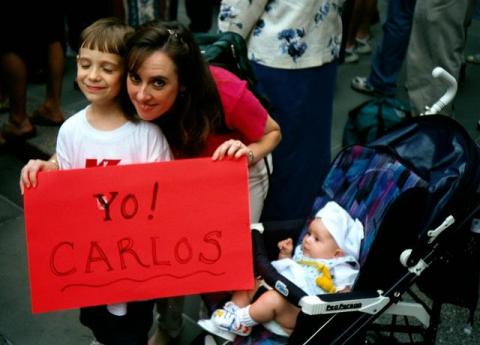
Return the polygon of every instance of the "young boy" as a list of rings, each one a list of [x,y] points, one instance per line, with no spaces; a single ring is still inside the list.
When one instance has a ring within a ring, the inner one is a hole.
[[[292,238],[278,242],[279,252],[279,260],[272,262],[273,266],[282,274],[310,295],[338,292],[345,292],[351,289],[358,273],[359,267],[358,261],[361,241],[363,237],[363,225],[357,220],[353,220],[347,212],[334,201],[328,203],[318,211],[314,219],[309,225],[301,244],[297,245],[292,259],[293,245]],[[238,291],[233,294],[231,301],[227,302],[223,308],[215,310],[210,320],[199,320],[199,325],[209,331],[232,341],[234,334],[244,336],[249,335],[252,327],[260,323],[275,334],[288,337],[294,329],[299,309],[274,290],[269,290],[261,295],[256,301],[252,302],[256,289],[249,291]]]
[[[87,107],[70,117],[61,127],[58,134],[56,150],[59,169],[68,169],[161,161],[170,160],[172,156],[167,142],[158,126],[138,120],[127,100],[125,78],[126,73],[123,58],[126,54],[126,37],[134,30],[118,19],[114,18],[105,18],[94,22],[82,32],[81,39],[82,43],[77,58],[77,82],[82,92],[90,103]],[[122,303],[101,307],[81,308],[80,322],[92,329],[97,339],[103,343],[115,342],[112,337],[122,338],[122,344],[146,344],[151,321],[139,322],[137,315],[151,318],[153,302],[135,302],[127,304]]]

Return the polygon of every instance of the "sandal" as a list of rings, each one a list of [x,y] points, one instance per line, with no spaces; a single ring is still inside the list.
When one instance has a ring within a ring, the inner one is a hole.
[[[474,64],[480,64],[480,53],[476,53],[478,54],[468,55],[466,58],[466,62]]]
[[[366,77],[363,77],[357,76],[351,80],[351,88],[356,91],[362,93],[369,95],[371,95],[375,94],[375,90],[373,86],[369,83],[368,82]]]
[[[49,118],[46,114],[47,112],[45,107],[42,106],[33,111],[32,116],[30,119],[33,124],[41,125],[46,126],[58,126],[62,125],[64,121],[62,113],[62,120],[58,121],[53,120]]]
[[[3,124],[2,128],[1,135],[5,141],[24,141],[33,137],[36,135],[36,128],[32,126],[33,127],[29,130],[27,131],[23,131],[17,127],[20,127],[8,120]]]
[[[355,52],[353,48],[346,48],[345,51],[344,58],[344,62],[347,63],[354,63],[359,61],[359,57],[357,53]]]
[[[391,97],[395,96],[395,92],[393,91],[388,92],[376,88],[367,81],[369,80],[365,77],[361,77],[357,76],[358,77],[353,78],[351,82],[351,88],[356,91],[364,94],[372,96],[387,97]]]
[[[356,44],[355,50],[357,53],[364,54],[369,54],[372,52],[372,48],[369,42],[370,40],[370,36],[366,36],[365,38],[355,38]]]

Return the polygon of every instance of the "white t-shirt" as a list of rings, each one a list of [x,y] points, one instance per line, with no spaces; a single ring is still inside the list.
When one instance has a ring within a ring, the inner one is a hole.
[[[172,155],[167,140],[158,126],[149,122],[141,121],[135,123],[130,121],[118,128],[110,131],[97,130],[89,124],[86,117],[87,107],[67,119],[58,132],[56,149],[60,170],[98,166],[119,165],[164,161],[172,160]]]

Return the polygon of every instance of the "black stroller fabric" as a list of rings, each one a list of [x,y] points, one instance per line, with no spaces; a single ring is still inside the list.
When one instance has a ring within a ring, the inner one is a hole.
[[[316,200],[311,213],[312,217],[328,200],[334,200],[364,224],[365,235],[360,254],[361,270],[353,292],[382,290],[384,295],[391,297],[393,303],[419,279],[399,262],[401,252],[409,247],[413,250],[408,264],[415,265],[420,257],[433,267],[427,270],[429,284],[424,284],[423,289],[430,297],[467,306],[476,302],[478,287],[478,267],[467,277],[469,294],[459,297],[457,290],[440,288],[446,285],[444,273],[437,276],[435,267],[453,245],[458,253],[453,256],[471,259],[472,255],[459,255],[458,251],[464,241],[469,240],[469,226],[472,216],[478,207],[478,188],[480,181],[480,155],[478,147],[465,130],[453,120],[441,115],[432,115],[409,120],[391,132],[366,146],[353,145],[342,150],[332,164],[328,175],[323,184],[323,191]],[[352,344],[363,343],[366,329],[379,315],[367,315],[357,312],[322,315],[307,315],[300,312],[295,330],[289,339],[267,336],[266,330],[261,330],[246,339],[237,336],[235,344],[305,344]],[[434,240],[429,237],[429,231],[440,225],[451,214],[457,222]],[[256,267],[269,285],[274,286],[278,276],[269,277],[270,267]],[[286,297],[295,304],[302,296],[295,294]],[[471,244],[469,251],[478,256],[478,248]],[[259,258],[260,266],[268,266],[266,258]],[[467,268],[470,263],[462,263]]]
[[[442,253],[418,281],[419,287],[434,300],[442,303],[446,302],[469,308],[472,316],[478,300],[478,294],[480,263],[480,235],[469,232],[473,216],[478,216],[480,160],[478,147],[465,130],[457,123],[446,116],[425,116],[407,126],[384,137],[376,142],[380,145],[387,144],[397,153],[414,164],[419,173],[428,176],[430,183],[429,189],[432,208],[427,224],[438,225],[447,214],[451,214],[456,218],[458,231],[454,233],[448,232],[441,246],[444,247]],[[419,241],[417,250],[411,258],[412,263],[418,258],[417,253],[423,252],[422,247],[425,247],[425,241]],[[455,278],[450,282],[446,282],[446,272],[453,274]],[[409,139],[404,138],[408,135]]]
[[[476,194],[479,186],[480,172],[478,168],[480,163],[478,147],[462,126],[450,118],[442,115],[432,115],[417,118],[398,129],[373,142],[370,147],[385,147],[397,155],[429,183],[429,191],[432,208],[428,223],[435,225],[443,220],[446,214],[461,215],[465,214],[465,207],[470,205]]]

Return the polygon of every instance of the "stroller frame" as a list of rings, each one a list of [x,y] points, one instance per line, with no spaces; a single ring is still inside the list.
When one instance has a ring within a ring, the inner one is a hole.
[[[362,314],[358,319],[340,332],[335,339],[330,339],[328,344],[344,344],[352,341],[356,343],[358,335],[362,335],[364,328],[369,325],[369,330],[378,334],[388,332],[392,338],[395,333],[407,334],[410,340],[409,344],[416,344],[412,336],[416,334],[421,334],[425,340],[421,344],[434,344],[437,331],[437,326],[441,305],[430,307],[425,303],[411,290],[406,291],[415,302],[401,301],[401,286],[410,285],[429,265],[423,260],[419,260],[420,264],[414,266],[388,291],[367,291],[320,295],[316,296],[306,295],[299,298],[297,304],[305,315],[331,315],[324,324],[323,327],[341,313],[347,313],[358,312]],[[255,244],[260,242],[263,235],[264,228],[263,224],[253,224],[251,229]],[[296,291],[287,282],[278,280],[271,285],[279,292]],[[382,324],[371,324],[375,319],[384,314],[392,314],[392,323],[388,325]],[[320,344],[316,338],[324,328],[321,327],[307,339],[300,344]],[[420,326],[408,325],[408,317],[412,317],[420,322]],[[407,322],[407,326],[397,324],[398,317],[402,317]],[[255,255],[265,255],[256,245],[255,250]],[[269,284],[268,274],[263,273],[263,277]],[[284,296],[290,300],[295,293],[290,296]],[[443,224],[433,231],[444,225]]]
[[[271,271],[268,265],[268,255],[263,247],[265,239],[262,238],[267,224],[252,224],[252,234],[256,259],[255,268],[267,283],[287,298],[291,302],[300,307],[302,311],[297,322],[303,324],[306,317],[319,315],[324,317],[322,326],[310,336],[300,336],[297,327],[288,342],[292,344],[355,344],[366,339],[366,331],[379,335],[386,332],[389,336],[378,339],[391,345],[393,340],[398,344],[403,343],[394,338],[394,334],[405,334],[409,344],[434,344],[438,328],[442,301],[433,299],[431,307],[410,288],[423,272],[436,263],[440,255],[448,246],[448,239],[455,233],[469,226],[474,215],[480,211],[478,204],[474,207],[469,207],[467,215],[463,215],[463,220],[456,222],[453,214],[442,212],[434,219],[429,219],[428,225],[430,229],[424,232],[418,245],[402,250],[399,260],[406,270],[402,277],[385,291],[355,291],[347,293],[313,296],[306,296],[287,280]],[[440,77],[446,80],[450,85],[445,95],[431,107],[426,107],[426,115],[434,115],[450,102],[456,91],[456,81],[441,68],[436,68],[433,73],[434,77]],[[341,314],[355,314],[359,315],[337,334],[325,341],[320,337],[325,327]],[[382,315],[391,315],[392,320],[390,324],[372,323]],[[427,119],[411,120],[420,122],[437,121],[455,121],[439,116],[431,116],[439,119]],[[389,140],[381,138],[371,145],[378,146]],[[409,318],[414,318],[420,325],[410,325]],[[402,296],[408,294],[413,301],[403,301]],[[413,336],[419,335],[423,338],[419,343]],[[459,131],[468,136],[464,130],[457,125]],[[402,325],[398,320],[404,320]]]

